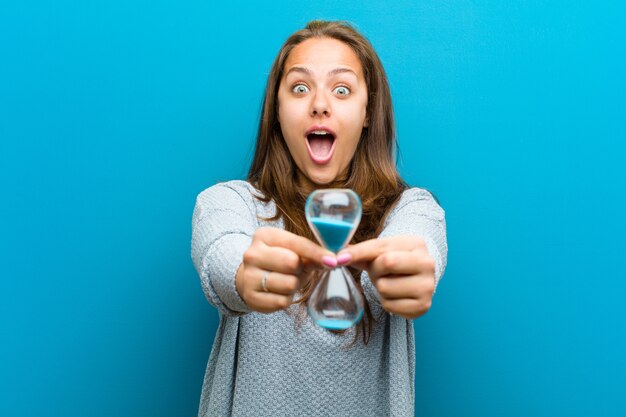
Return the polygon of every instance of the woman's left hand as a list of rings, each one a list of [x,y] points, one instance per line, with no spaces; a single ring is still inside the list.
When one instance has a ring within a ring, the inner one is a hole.
[[[337,255],[337,259],[340,265],[349,265],[367,271],[380,296],[381,305],[387,312],[399,315],[407,319],[414,319],[426,313],[431,307],[435,284],[435,262],[428,252],[423,239],[415,236],[396,236],[387,238],[373,239],[349,246]]]

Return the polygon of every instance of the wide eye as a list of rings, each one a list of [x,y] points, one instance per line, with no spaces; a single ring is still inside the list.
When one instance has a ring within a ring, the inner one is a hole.
[[[296,84],[292,89],[293,92],[296,93],[300,94],[308,92],[309,90],[307,86],[303,84]]]
[[[350,94],[350,89],[344,86],[340,86],[336,88],[335,89],[336,94],[343,96],[346,96]]]

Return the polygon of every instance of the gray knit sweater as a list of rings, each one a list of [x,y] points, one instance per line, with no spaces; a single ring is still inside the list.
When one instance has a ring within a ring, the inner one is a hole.
[[[193,213],[191,255],[207,299],[220,312],[220,321],[206,371],[200,401],[199,416],[414,416],[414,381],[415,357],[413,322],[382,310],[377,293],[366,272],[362,273],[361,282],[375,319],[371,339],[365,346],[360,337],[355,347],[344,349],[354,339],[354,328],[341,334],[330,332],[317,326],[307,317],[299,328],[295,326],[295,319],[298,306],[270,314],[251,312],[235,288],[235,273],[256,229],[263,226],[284,228],[283,221],[269,222],[258,219],[274,216],[276,208],[273,202],[263,204],[253,197],[253,193],[261,194],[248,183],[241,180],[213,185],[198,195]],[[445,270],[447,258],[445,212],[425,189],[413,188],[404,192],[399,202],[387,218],[381,237],[399,235],[417,235],[425,240],[428,251],[435,261],[435,277],[437,284]]]

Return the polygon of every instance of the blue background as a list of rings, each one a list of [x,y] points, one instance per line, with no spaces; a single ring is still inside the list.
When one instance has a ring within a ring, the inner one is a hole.
[[[1,359],[0,416],[195,416],[202,380],[219,316],[205,300],[190,258],[191,216],[196,194],[217,181],[244,177],[250,160],[264,85],[272,60],[286,37],[313,18],[350,19],[374,44],[388,72],[396,112],[401,153],[400,170],[409,183],[433,190],[448,214],[449,264],[429,314],[415,321],[417,350],[416,416],[614,416],[626,411],[625,275],[623,269],[626,83],[626,8],[622,2],[542,1],[322,1],[301,3],[285,0],[261,3],[190,1],[4,1],[0,7],[0,278]]]

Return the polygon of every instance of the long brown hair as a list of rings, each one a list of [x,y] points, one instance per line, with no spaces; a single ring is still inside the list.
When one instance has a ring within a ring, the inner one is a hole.
[[[258,131],[254,156],[248,175],[248,181],[262,192],[264,196],[257,196],[262,202],[274,201],[277,208],[276,215],[268,220],[283,219],[286,230],[316,241],[307,223],[304,213],[305,201],[311,190],[297,184],[298,169],[287,147],[278,122],[278,89],[283,76],[285,62],[293,49],[302,42],[311,38],[332,38],[343,42],[353,50],[359,59],[363,70],[368,92],[367,114],[369,118],[368,127],[364,127],[346,177],[325,185],[324,188],[351,188],[361,197],[363,210],[360,224],[351,242],[356,243],[377,237],[381,232],[385,217],[404,191],[408,187],[398,174],[395,162],[396,143],[394,119],[390,91],[386,75],[381,62],[369,41],[347,22],[314,20],[308,23],[305,28],[294,33],[286,41],[276,57],[267,81]],[[373,317],[365,296],[365,314],[358,327],[354,343],[361,332],[365,345],[370,339]],[[302,296],[297,302],[304,307],[314,287],[315,278],[311,276],[302,289]],[[363,293],[360,283],[360,271],[350,268],[359,289]]]

